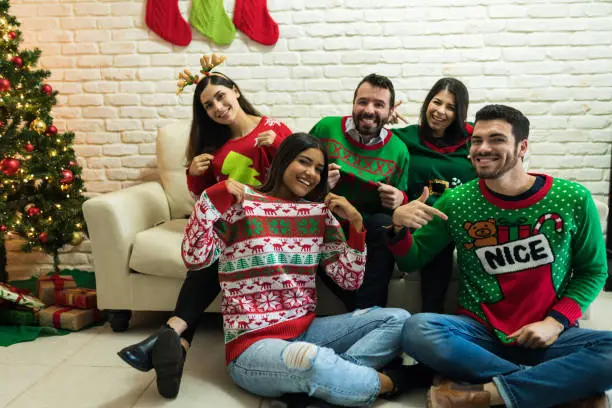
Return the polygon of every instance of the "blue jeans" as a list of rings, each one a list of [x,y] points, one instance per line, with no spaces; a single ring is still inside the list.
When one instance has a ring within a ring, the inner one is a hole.
[[[425,313],[415,315],[406,321],[402,335],[404,351],[419,361],[449,377],[473,383],[485,383],[491,381],[495,383],[507,407],[514,408],[532,407],[545,408],[605,392],[612,387],[612,332],[588,330],[575,327],[565,330],[554,344],[546,348],[531,349],[520,346],[508,346],[499,341],[484,325],[468,317]]]
[[[404,323],[410,314],[403,309],[383,308],[374,307],[336,316],[316,318],[304,333],[292,340],[266,339],[254,343],[228,365],[228,373],[239,386],[254,394],[266,397],[277,397],[287,393],[306,393],[334,404],[349,406],[357,406],[368,405],[374,402],[380,390],[380,382],[376,369],[384,366],[401,352],[401,334]]]

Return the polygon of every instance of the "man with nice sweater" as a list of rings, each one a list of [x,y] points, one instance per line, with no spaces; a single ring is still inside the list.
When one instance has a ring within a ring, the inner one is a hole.
[[[402,270],[413,270],[428,262],[451,241],[456,242],[460,272],[459,307],[458,316],[424,313],[410,318],[404,326],[404,350],[418,360],[453,380],[465,381],[475,385],[458,384],[442,378],[429,390],[428,399],[431,407],[486,407],[496,405],[511,407],[607,407],[604,392],[612,387],[612,332],[579,329],[576,322],[603,288],[607,272],[606,254],[597,211],[589,192],[580,184],[546,175],[526,173],[521,165],[528,146],[529,120],[518,110],[502,105],[488,105],[476,114],[470,154],[478,178],[443,194],[433,207],[426,206],[427,191],[418,199],[396,209],[393,216],[393,228],[388,234],[389,244]]]
[[[361,81],[355,90],[352,115],[343,117],[327,117],[322,119],[310,130],[310,134],[320,139],[326,148],[330,163],[329,184],[333,192],[347,198],[362,214],[367,232],[366,241],[368,248],[368,254],[363,285],[355,292],[343,291],[324,275],[320,273],[321,278],[343,302],[349,311],[374,306],[386,306],[388,286],[395,263],[393,256],[384,243],[384,227],[391,225],[391,211],[408,201],[406,193],[408,177],[409,155],[406,145],[396,136],[383,126],[387,123],[394,108],[395,94],[392,82],[386,77],[371,73]]]

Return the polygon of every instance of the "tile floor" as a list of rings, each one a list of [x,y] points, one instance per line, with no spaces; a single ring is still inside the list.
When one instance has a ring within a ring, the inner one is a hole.
[[[180,394],[176,400],[165,400],[157,394],[153,372],[141,373],[125,365],[114,353],[122,347],[140,340],[161,324],[168,315],[163,313],[138,313],[134,317],[131,329],[123,333],[113,333],[107,325],[64,336],[41,338],[33,342],[23,343],[0,349],[0,407],[15,408],[84,408],[89,407],[112,408],[178,407],[253,408],[269,408],[269,402],[249,394],[234,385],[224,370],[224,353],[220,330],[206,327],[220,327],[213,315],[207,318],[211,324],[203,325],[197,333],[186,364]],[[593,306],[592,320],[583,323],[583,327],[612,330],[612,293],[602,293]],[[412,408],[425,406],[425,390],[406,395],[397,402],[379,402],[374,406],[388,408],[399,407]]]

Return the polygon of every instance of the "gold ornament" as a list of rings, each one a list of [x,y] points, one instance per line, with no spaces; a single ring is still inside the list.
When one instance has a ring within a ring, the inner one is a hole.
[[[43,121],[39,119],[34,119],[30,124],[30,129],[41,135],[46,131],[47,127],[44,121]]]
[[[82,232],[81,232],[76,231],[72,233],[71,245],[76,246],[80,244],[83,241],[84,237],[84,236]]]
[[[35,190],[38,190],[41,186],[43,182],[43,180],[41,179],[36,179],[34,182],[34,186]]]
[[[66,184],[62,184],[60,187],[60,188],[62,192],[66,192],[70,189],[70,185]]]

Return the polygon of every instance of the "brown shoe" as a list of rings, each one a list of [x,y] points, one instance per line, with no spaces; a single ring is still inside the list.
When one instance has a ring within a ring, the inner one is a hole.
[[[440,385],[431,387],[428,393],[428,408],[488,408],[490,403],[490,394],[484,390],[482,385],[463,385],[454,383],[450,380],[446,380]]]
[[[557,408],[607,408],[608,406],[607,396],[604,394],[597,395],[581,399],[582,400],[575,401],[557,406]]]

